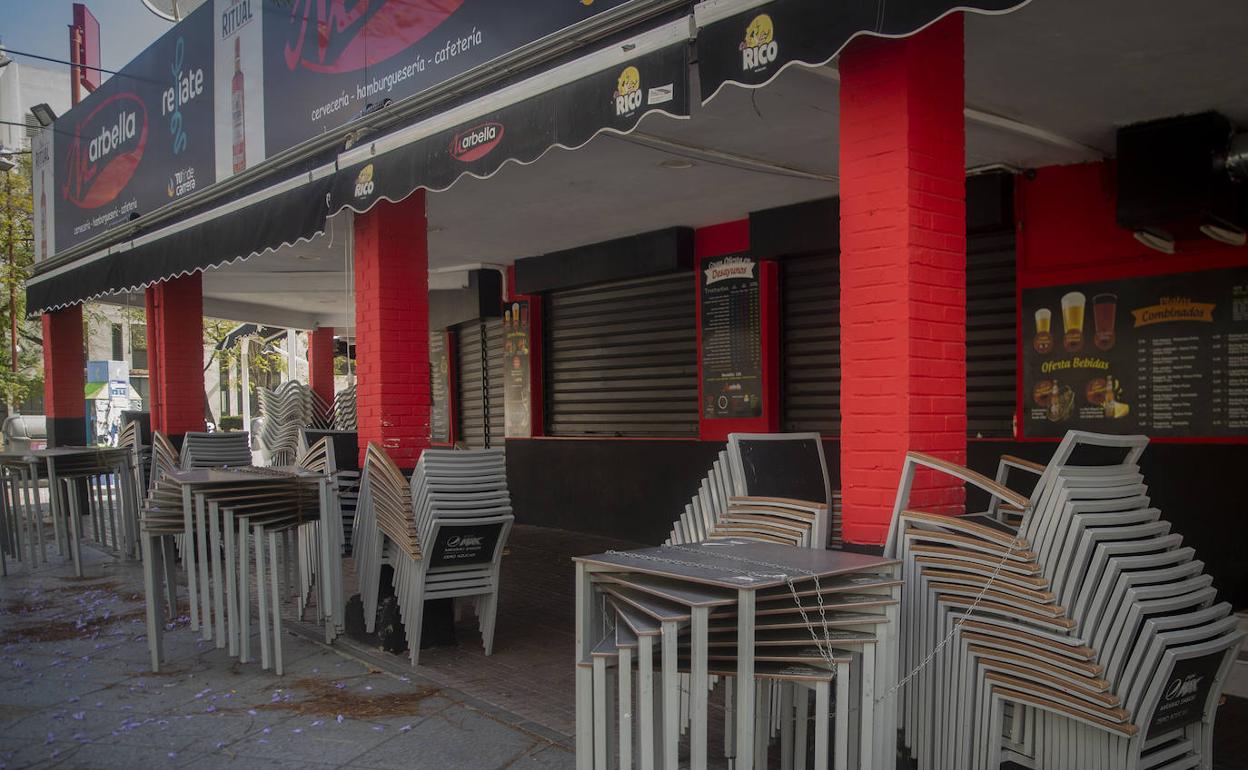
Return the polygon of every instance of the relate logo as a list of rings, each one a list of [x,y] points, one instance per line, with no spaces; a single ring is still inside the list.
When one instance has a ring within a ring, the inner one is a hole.
[[[503,123],[491,122],[478,125],[456,134],[452,139],[450,150],[452,156],[459,161],[467,163],[481,159],[490,153],[502,140],[504,133]]]
[[[632,115],[641,107],[643,100],[643,94],[641,88],[641,76],[637,66],[629,66],[622,71],[618,79],[617,88],[614,94],[616,117],[627,117]]]
[[[409,0],[377,0],[358,2],[343,0],[292,0],[289,13],[283,14],[287,19],[286,42],[283,52],[286,67],[292,71],[299,69],[328,74],[348,73],[381,63],[418,43],[439,27],[463,4],[464,0],[413,3]]]
[[[169,130],[173,138],[172,152],[176,156],[185,150],[189,142],[182,109],[204,92],[204,73],[202,68],[184,69],[185,51],[185,40],[179,37],[175,45],[174,59],[169,70],[173,84],[163,92],[161,103],[161,114],[169,119]]]
[[[742,54],[742,70],[748,72],[759,72],[775,62],[778,56],[778,44],[775,39],[774,25],[770,16],[766,14],[760,14],[751,21],[746,30],[744,40],[740,47]]]
[[[126,92],[113,95],[103,101],[75,127],[66,156],[65,178],[61,188],[62,198],[81,208],[94,209],[113,201],[132,179],[143,157],[148,136],[147,111],[141,99],[133,93]]]
[[[354,195],[357,199],[366,197],[372,195],[375,189],[374,178],[374,165],[370,163],[361,170],[357,178],[354,190]]]

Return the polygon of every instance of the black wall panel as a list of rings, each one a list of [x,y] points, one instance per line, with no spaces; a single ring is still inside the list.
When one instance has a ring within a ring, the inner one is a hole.
[[[818,432],[825,436],[840,435],[840,397],[839,256],[835,251],[781,260],[781,378],[782,382],[781,417],[782,430],[796,432]]]

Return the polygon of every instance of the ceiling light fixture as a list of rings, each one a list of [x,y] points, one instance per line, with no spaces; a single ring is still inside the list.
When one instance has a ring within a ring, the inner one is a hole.
[[[1135,239],[1144,245],[1148,247],[1163,253],[1173,255],[1175,252],[1175,240],[1171,235],[1163,231],[1146,229],[1140,229],[1133,232]]]
[[[680,170],[692,168],[697,165],[694,161],[682,158],[670,158],[659,162],[658,166],[665,169]]]

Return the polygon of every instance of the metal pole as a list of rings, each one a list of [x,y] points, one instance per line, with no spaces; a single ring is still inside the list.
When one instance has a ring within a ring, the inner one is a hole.
[[[13,214],[11,206],[11,174],[5,173],[5,204],[7,220],[7,263],[8,267],[10,331],[10,352],[11,372],[16,376],[18,369],[17,327],[16,310],[16,291],[15,287],[16,269],[14,258],[13,231]]]
[[[70,35],[71,49],[70,53],[71,71],[71,103],[75,107],[81,100],[80,64],[79,51],[80,51],[82,30],[77,25],[70,25]]]

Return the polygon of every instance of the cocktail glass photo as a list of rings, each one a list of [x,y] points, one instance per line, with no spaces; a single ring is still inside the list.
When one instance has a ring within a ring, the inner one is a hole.
[[[1070,292],[1061,297],[1061,303],[1064,332],[1063,342],[1065,350],[1072,353],[1081,351],[1084,343],[1083,334],[1085,316],[1086,296],[1080,292]]]
[[[1095,296],[1093,300],[1094,310],[1094,343],[1098,349],[1106,351],[1112,348],[1116,342],[1115,329],[1115,322],[1117,298],[1115,294],[1103,293]]]

